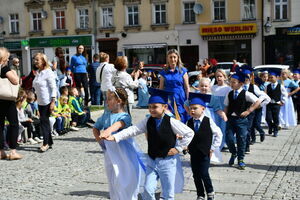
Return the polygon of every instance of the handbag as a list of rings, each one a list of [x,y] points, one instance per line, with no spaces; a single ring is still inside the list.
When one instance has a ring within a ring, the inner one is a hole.
[[[14,85],[6,78],[1,78],[0,76],[0,99],[3,100],[15,101],[18,95],[19,89],[19,84],[15,85]],[[0,73],[1,75],[1,70],[2,68],[0,65]]]

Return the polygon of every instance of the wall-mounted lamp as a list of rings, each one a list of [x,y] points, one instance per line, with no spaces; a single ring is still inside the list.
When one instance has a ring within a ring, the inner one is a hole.
[[[265,24],[264,23],[265,32],[269,33],[271,30],[272,25],[270,19],[270,17],[267,17],[267,20]]]
[[[42,19],[46,19],[48,15],[46,11],[42,10],[41,13],[41,17]]]

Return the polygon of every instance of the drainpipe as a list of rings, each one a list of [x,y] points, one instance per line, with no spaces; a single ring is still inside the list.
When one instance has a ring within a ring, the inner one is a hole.
[[[264,0],[260,1],[262,2],[262,14],[261,12],[262,16],[261,19],[261,23],[262,39],[262,64],[265,64],[265,45],[264,30]]]
[[[94,53],[98,53],[99,49],[98,50],[97,35],[97,15],[96,4],[96,0],[92,0],[92,9],[93,15],[92,13],[93,21],[93,28],[92,32],[93,30],[94,42]]]

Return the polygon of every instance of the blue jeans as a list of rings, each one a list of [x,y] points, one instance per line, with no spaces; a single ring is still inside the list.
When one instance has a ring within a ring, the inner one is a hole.
[[[165,158],[157,158],[154,160],[148,157],[148,161],[146,169],[146,179],[144,187],[144,193],[142,194],[143,200],[155,200],[155,191],[157,187],[157,182],[159,178],[161,182],[162,192],[161,197],[165,200],[174,200],[175,192],[175,180],[176,170],[177,160],[175,156],[168,156]]]
[[[101,93],[100,86],[98,86],[90,85],[91,100],[91,104],[94,105],[100,105],[101,99]]]
[[[56,120],[56,131],[59,132],[63,130],[64,128],[64,117],[57,117]]]
[[[230,153],[235,156],[238,156],[238,160],[243,160],[244,158],[245,151],[246,145],[247,129],[248,125],[248,120],[247,118],[243,118],[231,116],[228,119],[226,130],[226,140]],[[235,136],[236,134],[236,138],[237,148],[235,145]]]
[[[246,146],[247,147],[249,147],[251,140],[251,130],[253,126],[254,116],[255,118],[255,112],[250,113],[247,117],[248,121],[247,133]]]

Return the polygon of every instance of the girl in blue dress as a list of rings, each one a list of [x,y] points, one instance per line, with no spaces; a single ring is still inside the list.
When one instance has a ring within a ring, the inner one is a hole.
[[[291,126],[296,126],[297,124],[296,120],[296,116],[294,112],[294,107],[291,95],[295,94],[293,93],[295,92],[291,92],[292,90],[297,91],[298,85],[296,85],[293,81],[289,79],[290,71],[288,70],[282,70],[281,75],[281,81],[280,79],[279,83],[283,84],[286,89],[288,93],[288,97],[285,104],[282,106],[281,107],[279,116],[280,126],[284,128],[287,128]]]
[[[137,106],[143,108],[148,107],[149,93],[148,94],[147,79],[147,74],[145,73],[143,73],[141,77],[140,79],[139,77],[138,83],[139,81],[138,94],[138,102]]]
[[[171,102],[173,107],[176,103],[177,110],[181,121],[185,123],[188,119],[188,116],[184,108],[184,103],[188,96],[190,90],[189,85],[188,77],[187,73],[187,69],[183,67],[183,63],[182,62],[179,54],[177,50],[173,49],[172,49],[168,51],[167,56],[167,67],[163,70],[160,73],[161,77],[160,78],[160,85],[159,89],[169,91],[174,93],[174,94],[171,98]]]
[[[213,97],[211,103],[214,108],[214,116],[216,125],[220,127],[221,130],[223,135],[222,142],[220,147],[220,151],[225,145],[226,128],[226,124],[227,118],[225,112],[223,111],[225,106],[224,105],[224,100],[228,93],[232,90],[231,87],[226,84],[227,77],[226,73],[222,70],[218,69],[215,74],[217,85],[213,85],[211,89],[211,90]]]
[[[115,200],[125,199],[132,200],[137,200],[143,170],[144,166],[141,160],[141,154],[136,144],[132,138],[127,139],[118,143],[102,140],[101,135],[108,131],[114,134],[130,126],[131,124],[131,118],[129,114],[125,112],[124,107],[126,104],[128,96],[126,91],[122,88],[116,88],[115,92],[107,91],[107,105],[109,111],[104,113],[97,121],[93,129],[93,133],[97,141],[98,141],[104,152],[105,165],[106,173],[108,178],[109,186],[110,199]]]
[[[265,91],[267,86],[271,83],[268,80],[269,76],[268,71],[264,71],[260,73],[260,77],[262,81],[263,82],[259,85],[259,89],[262,91]],[[266,120],[266,106],[263,106],[262,110],[262,114],[261,123],[265,125],[267,125],[265,118]]]

